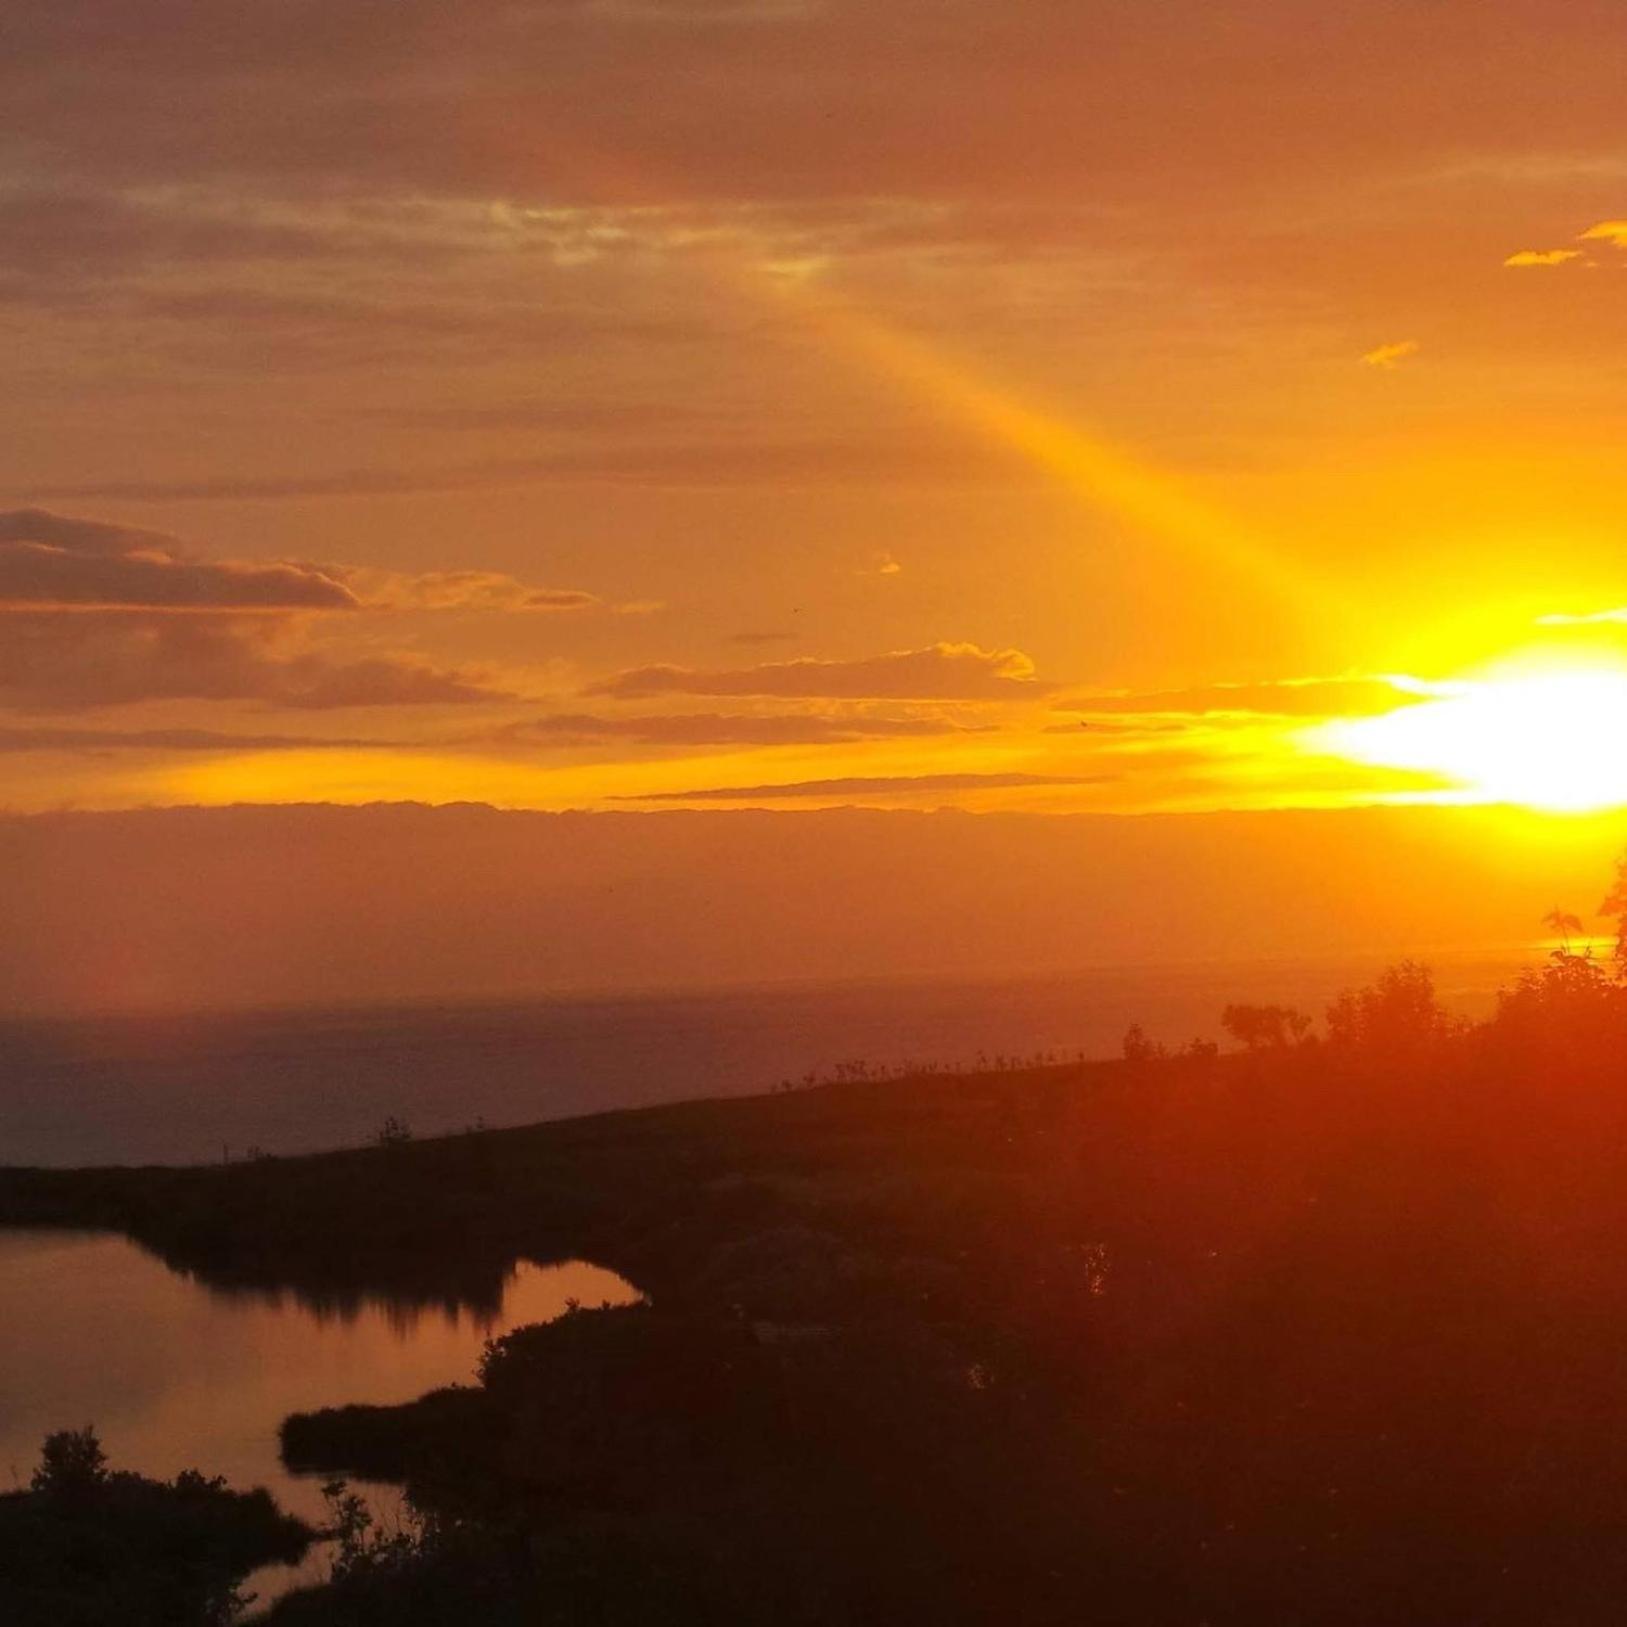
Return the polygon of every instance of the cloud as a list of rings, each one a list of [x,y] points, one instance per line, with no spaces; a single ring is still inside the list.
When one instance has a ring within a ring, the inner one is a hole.
[[[1023,773],[945,773],[913,776],[848,777],[775,784],[723,787],[675,792],[651,793],[635,797],[617,797],[609,800],[638,802],[765,800],[784,798],[822,798],[855,795],[903,795],[1051,786],[1078,786],[1101,783],[1102,776],[1063,776]]]
[[[802,659],[764,664],[742,669],[700,670],[660,664],[635,668],[588,687],[586,694],[630,698],[668,694],[758,696],[797,698],[1022,699],[1050,692],[1036,681],[1033,660],[1018,649],[986,650],[974,644],[942,642],[924,648],[853,660]]]
[[[254,701],[289,709],[464,704],[517,698],[480,671],[438,667],[406,655],[382,654],[351,660],[302,648],[302,628],[293,618],[250,614],[183,615],[129,611],[65,613],[12,611],[4,617],[0,647],[0,703],[32,711],[58,711],[166,699]]]
[[[193,479],[105,480],[42,485],[25,494],[41,502],[237,502],[416,494],[539,484],[578,484],[689,489],[908,484],[972,486],[1036,485],[1043,479],[1031,463],[1003,445],[945,428],[935,432],[761,443],[741,434],[705,442],[629,445],[610,441],[592,447],[570,446],[526,457],[427,467],[362,467],[327,473]]]
[[[272,259],[285,262],[311,256],[326,246],[321,234],[293,225],[249,220],[242,216],[189,209],[123,193],[92,190],[70,184],[53,188],[41,185],[0,188],[0,296],[30,296],[53,304],[72,298],[76,289],[143,274],[168,266],[230,263]]]
[[[1089,189],[1116,201],[1157,190],[1158,204],[1275,178],[1284,194],[1338,191],[1350,178],[1415,158],[1421,164],[1485,151],[1487,97],[1498,102],[1503,146],[1537,152],[1554,143],[1554,84],[1562,84],[1568,148],[1612,151],[1620,64],[1606,22],[1554,31],[1527,0],[1491,0],[1481,8],[1432,8],[1423,26],[1406,7],[1310,13],[1292,0],[1248,5],[1237,28],[1221,29],[1199,0],[1169,0],[1153,27],[1139,8],[1103,7],[1066,19],[1053,0],[1015,0],[998,8],[898,0],[884,10],[847,1],[680,4],[667,0],[439,1],[163,0],[160,26],[129,0],[13,0],[0,79],[13,127],[66,172],[148,182],[155,177],[339,193],[368,185],[409,195],[564,196],[624,174],[648,184],[639,157],[657,153],[673,194],[688,198],[1009,197],[1063,204]],[[1159,92],[1181,86],[1183,118],[1171,121]],[[1351,61],[1386,62],[1384,74],[1341,71]],[[1261,41],[1270,38],[1270,76],[1261,94]],[[1442,78],[1443,60],[1473,69]]]
[[[1363,365],[1382,370],[1392,370],[1398,367],[1402,362],[1419,353],[1421,346],[1416,340],[1406,340],[1383,344],[1363,354],[1360,359]]]
[[[596,603],[591,595],[532,588],[504,575],[478,572],[443,572],[412,576],[290,561],[251,563],[201,558],[161,532],[35,509],[0,512],[0,703],[39,711],[176,698],[255,701],[296,709],[468,703],[514,697],[481,672],[437,666],[407,654],[369,652],[358,659],[307,649],[305,632],[314,617],[347,619],[367,609],[572,609]]]
[[[512,400],[487,403],[374,408],[358,413],[361,418],[399,428],[433,432],[526,430],[568,433],[671,431],[675,426],[697,426],[734,431],[741,427],[734,418],[689,407],[648,402],[580,402],[549,400]]]
[[[1582,250],[1560,248],[1549,250],[1522,250],[1510,255],[1502,262],[1504,266],[1513,268],[1554,267],[1582,258]]]
[[[851,719],[804,715],[757,716],[693,714],[609,718],[593,715],[564,715],[537,718],[504,731],[502,739],[528,743],[567,745],[619,740],[649,746],[747,744],[768,746],[854,743],[868,739],[923,737],[985,731],[988,726],[969,726],[938,719]]]
[[[274,674],[268,698],[289,708],[308,709],[417,705],[461,705],[521,698],[476,669],[448,669],[398,654],[341,660],[311,655],[284,662]]]
[[[1537,268],[1554,267],[1582,260],[1591,265],[1598,263],[1587,259],[1583,250],[1566,247],[1543,250],[1520,250],[1502,261],[1505,267],[1522,268]],[[1576,240],[1580,242],[1607,242],[1618,248],[1627,249],[1627,220],[1607,220],[1579,233]]]
[[[142,751],[163,752],[253,752],[257,751],[387,749],[401,743],[392,741],[335,737],[240,733],[190,728],[119,730],[64,727],[0,727],[0,753],[10,754],[72,752]]]
[[[397,353],[432,346],[462,350],[475,342],[557,354],[596,339],[656,341],[697,338],[695,325],[666,315],[635,316],[573,304],[546,305],[474,278],[460,281],[445,273],[428,287],[432,297],[406,298],[398,288],[377,291],[369,297],[345,297],[326,291],[302,293],[229,285],[206,288],[173,288],[156,281],[129,296],[135,313],[149,322],[176,322],[188,335],[210,323],[239,335],[277,338],[280,363],[364,359],[387,344]],[[352,266],[367,249],[339,240],[309,257],[311,265]],[[430,244],[429,259],[450,252],[454,243]],[[425,257],[415,246],[412,259]]]
[[[1062,697],[1055,703],[1056,709],[1091,715],[1131,714],[1136,715],[1190,714],[1196,716],[1235,713],[1323,717],[1380,713],[1427,698],[1423,689],[1394,678],[1383,677],[1303,678],[1247,683],[1222,683],[1167,690]]]
[[[1089,728],[1093,734],[1136,740],[1146,737],[1165,735],[1186,735],[1193,726],[1191,719],[1134,717],[1104,719],[1093,715],[1089,720],[1076,718],[1069,722],[1044,725],[1040,732],[1047,734],[1078,736],[1081,728]]]
[[[882,551],[873,556],[870,564],[860,568],[856,574],[869,576],[890,577],[902,574],[905,567],[888,551]]]
[[[372,608],[399,610],[476,610],[511,612],[583,610],[602,607],[598,596],[579,590],[536,588],[504,573],[477,571],[435,571],[416,574],[341,568],[340,575],[362,605]]]
[[[182,554],[173,540],[153,532],[28,509],[0,512],[0,608],[231,610],[343,610],[356,608],[357,600],[340,581],[316,567],[283,563],[256,565],[195,559]]]
[[[302,562],[259,564],[198,559],[165,533],[60,515],[40,509],[0,511],[0,608],[329,611],[362,609],[419,610],[561,611],[596,608],[602,601],[586,591],[532,586],[504,573],[470,570],[413,573]]]

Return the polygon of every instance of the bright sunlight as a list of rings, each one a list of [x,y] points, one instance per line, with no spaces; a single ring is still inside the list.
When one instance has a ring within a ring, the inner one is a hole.
[[[1623,750],[1623,727],[1627,720],[1627,668],[1592,668],[1496,674],[1447,686],[1439,698],[1374,717],[1332,722],[1309,732],[1307,743],[1369,765],[1440,773],[1477,801],[1508,802],[1551,811],[1586,812],[1627,804],[1627,750]]]

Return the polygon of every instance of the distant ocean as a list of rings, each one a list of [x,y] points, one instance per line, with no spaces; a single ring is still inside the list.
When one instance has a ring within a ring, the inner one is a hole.
[[[894,980],[642,997],[542,999],[520,1002],[0,1021],[0,1164],[181,1163],[366,1143],[389,1115],[424,1136],[482,1123],[494,1127],[697,1097],[757,1093],[859,1060],[878,1068],[910,1063],[969,1064],[1002,1057],[1115,1055],[1130,1023],[1169,1043],[1220,1035],[1219,1013],[1229,1000],[1279,1001],[1319,1014],[1339,989],[1367,980],[1385,961],[1375,958],[1096,969],[1058,976],[976,981]],[[1444,1000],[1471,1015],[1489,1010],[1496,989],[1536,952],[1426,954]]]

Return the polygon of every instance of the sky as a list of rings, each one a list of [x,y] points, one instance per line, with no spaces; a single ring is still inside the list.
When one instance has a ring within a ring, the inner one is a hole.
[[[1088,981],[1081,990],[1172,1041],[1158,968],[1211,967],[1236,996],[1301,1002],[1312,971],[1357,983],[1403,952],[1423,958],[1449,988],[1467,956],[1492,949],[1504,970],[1526,957],[1556,903],[1591,921],[1627,832],[1627,813],[1588,816],[1435,806],[1121,815],[875,808],[546,812],[400,805],[164,809],[0,817],[7,932],[0,934],[0,1015],[310,1006],[734,988],[925,977],[983,983],[974,1007],[999,1010],[986,984],[1109,968],[1133,970],[1124,983]],[[39,1055],[102,1057],[104,1038],[89,1029],[42,1053],[8,1024],[0,1040]],[[153,1041],[198,1058],[184,1031]]]
[[[0,322],[9,374],[0,409],[0,806],[16,812],[396,800],[550,810],[894,808],[1149,814],[1498,801],[1585,812],[1627,804],[1627,593],[1619,457],[1627,405],[1627,41],[1616,0],[1203,0],[390,0],[10,0],[0,25]]]

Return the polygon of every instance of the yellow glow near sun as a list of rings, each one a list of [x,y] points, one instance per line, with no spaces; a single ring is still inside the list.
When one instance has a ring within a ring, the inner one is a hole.
[[[1555,812],[1586,812],[1627,805],[1627,667],[1512,671],[1445,685],[1440,697],[1375,717],[1333,722],[1308,731],[1306,744],[1369,765],[1437,773],[1453,782],[1472,801],[1513,803]]]

